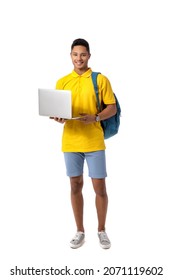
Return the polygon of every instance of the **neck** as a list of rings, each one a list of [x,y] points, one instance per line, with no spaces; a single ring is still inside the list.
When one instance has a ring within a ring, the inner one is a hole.
[[[78,69],[74,68],[74,71],[79,75],[81,75],[85,73],[89,68],[88,66],[86,69]]]

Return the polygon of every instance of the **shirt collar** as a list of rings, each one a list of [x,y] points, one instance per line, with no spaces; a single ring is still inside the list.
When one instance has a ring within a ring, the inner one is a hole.
[[[91,76],[92,71],[90,67],[88,70],[81,75],[77,74],[73,69],[72,74],[72,76],[75,77],[83,77],[87,78]]]

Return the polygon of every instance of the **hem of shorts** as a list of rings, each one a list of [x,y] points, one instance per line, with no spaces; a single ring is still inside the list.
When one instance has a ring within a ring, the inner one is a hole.
[[[93,176],[89,174],[88,176],[91,178],[96,179],[103,179],[107,177],[107,173],[105,176],[101,175],[95,176],[96,175]]]
[[[82,175],[84,174],[82,173],[75,175],[77,174],[70,174],[70,175],[66,173],[67,176],[70,177],[78,177]]]

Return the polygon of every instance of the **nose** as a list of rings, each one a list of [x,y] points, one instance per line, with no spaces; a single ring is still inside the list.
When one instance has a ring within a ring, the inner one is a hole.
[[[77,57],[77,60],[81,60],[82,59],[82,55],[79,54]]]

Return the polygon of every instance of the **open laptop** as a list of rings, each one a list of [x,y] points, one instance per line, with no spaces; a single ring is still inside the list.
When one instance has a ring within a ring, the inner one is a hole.
[[[69,90],[65,90],[45,89],[40,89],[39,87],[38,91],[39,107],[39,115],[43,116],[56,117],[66,119],[77,119],[81,118],[80,116],[76,117],[72,117],[72,104],[71,91]]]

